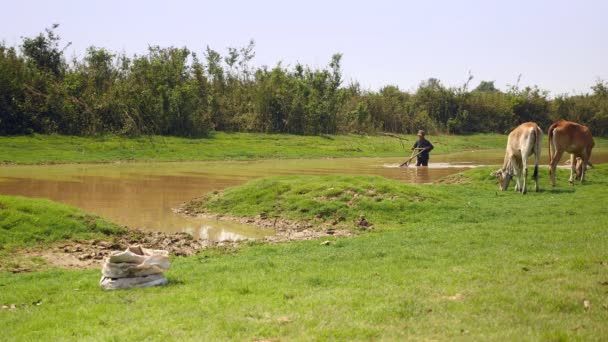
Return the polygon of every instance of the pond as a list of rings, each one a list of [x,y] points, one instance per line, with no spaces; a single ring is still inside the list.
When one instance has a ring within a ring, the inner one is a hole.
[[[182,203],[211,191],[241,184],[253,178],[275,175],[318,175],[341,174],[377,175],[409,183],[429,183],[446,176],[479,165],[497,165],[502,163],[503,150],[488,150],[463,152],[444,155],[433,155],[428,168],[398,168],[405,158],[293,159],[281,160],[177,162],[147,163],[79,164],[21,166],[0,166],[0,194],[47,198],[81,208],[91,213],[105,217],[119,224],[146,230],[167,232],[184,231],[194,236],[218,241],[248,238],[259,238],[273,233],[246,225],[209,219],[187,218],[173,212],[172,208],[178,207]],[[593,161],[597,163],[608,162],[608,153],[594,153]]]

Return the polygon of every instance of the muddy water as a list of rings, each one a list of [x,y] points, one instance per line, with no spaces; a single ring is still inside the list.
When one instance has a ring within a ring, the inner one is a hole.
[[[244,225],[222,221],[185,218],[171,211],[184,202],[211,191],[241,184],[251,179],[265,176],[305,174],[314,175],[337,174],[355,174],[378,175],[410,183],[428,183],[445,176],[479,165],[496,165],[502,162],[503,150],[481,151],[432,156],[431,163],[428,168],[398,168],[405,158],[376,158],[292,160],[236,161],[158,163],[136,163],[80,165],[16,166],[0,166],[0,194],[47,198],[55,201],[72,205],[130,227],[156,231],[184,231],[199,237],[222,241],[261,237],[273,233]],[[608,162],[608,153],[596,153],[593,159],[595,163]]]

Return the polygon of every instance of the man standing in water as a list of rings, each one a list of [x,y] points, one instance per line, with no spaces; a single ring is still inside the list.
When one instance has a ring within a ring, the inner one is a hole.
[[[417,134],[418,139],[413,146],[411,150],[419,150],[417,151],[423,150],[417,157],[417,161],[416,166],[428,166],[429,153],[434,147],[431,142],[425,139],[425,130],[419,130]]]

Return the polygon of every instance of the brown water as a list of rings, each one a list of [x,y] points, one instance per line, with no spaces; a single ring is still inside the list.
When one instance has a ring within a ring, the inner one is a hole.
[[[273,233],[244,225],[222,221],[187,218],[174,213],[172,209],[189,200],[211,191],[241,184],[251,179],[265,176],[305,174],[310,175],[347,174],[378,175],[409,183],[427,183],[477,165],[496,165],[502,163],[503,150],[479,151],[432,156],[429,168],[398,168],[404,158],[305,159],[295,160],[232,161],[155,163],[129,163],[82,165],[0,166],[0,194],[19,195],[30,197],[41,197],[72,205],[130,227],[165,232],[184,231],[199,237],[217,240],[236,240],[244,238],[258,238]],[[608,153],[594,153],[594,163],[608,162]]]

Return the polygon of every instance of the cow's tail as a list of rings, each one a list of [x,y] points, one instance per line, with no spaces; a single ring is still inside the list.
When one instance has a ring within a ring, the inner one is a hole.
[[[552,146],[553,142],[553,132],[556,126],[556,123],[555,123],[551,125],[548,130],[548,143],[549,161],[550,165],[552,164],[553,160]]]

